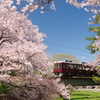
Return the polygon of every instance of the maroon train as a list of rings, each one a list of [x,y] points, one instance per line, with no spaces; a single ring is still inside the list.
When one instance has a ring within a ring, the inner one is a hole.
[[[56,62],[58,63],[54,63],[54,73],[55,75],[66,76],[72,76],[70,77],[75,76],[88,76],[97,75],[97,70],[90,66],[85,66],[84,63],[80,63],[66,62]]]

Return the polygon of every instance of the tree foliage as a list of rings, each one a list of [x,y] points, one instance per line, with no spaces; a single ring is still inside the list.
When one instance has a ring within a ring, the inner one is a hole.
[[[78,8],[84,8],[85,11],[89,12],[90,11],[96,14],[98,14],[100,11],[100,6],[99,8],[100,4],[100,0],[66,0],[67,3],[68,1],[68,3],[73,5],[77,7]]]
[[[50,59],[54,62],[55,61],[65,61],[66,60],[76,62],[80,62],[75,56],[69,53],[62,53],[58,54],[56,53],[52,55],[52,59]]]
[[[90,52],[92,54],[99,50],[99,48],[97,48],[94,44],[93,46],[94,42],[98,39],[94,36],[90,37],[86,37],[86,41],[87,40],[91,42],[89,45],[86,45],[86,50],[87,48]]]
[[[99,51],[99,43],[100,31],[100,27],[99,26],[97,27],[89,27],[89,31],[92,32],[96,33],[95,37],[94,35],[91,37],[86,37],[87,40],[91,42],[89,46],[88,44],[86,47],[86,49],[90,50],[90,53],[94,53],[98,51]],[[96,15],[95,18],[96,19],[92,21],[92,23],[97,24],[99,24],[100,22],[100,15]]]
[[[43,51],[45,50],[47,46],[43,44],[44,38],[46,35],[40,32],[38,26],[34,25],[33,24],[29,19],[28,21],[28,15],[25,15],[25,13],[19,13],[21,12],[17,10],[15,6],[11,5],[14,3],[13,0],[1,0],[0,3],[0,74],[0,82],[2,82],[4,84],[8,84],[10,87],[10,91],[11,96],[15,97],[19,100],[50,100],[53,98],[58,96],[59,95],[63,98],[69,98],[69,92],[68,87],[63,84],[62,83],[58,84],[60,80],[52,78],[52,71],[49,67],[53,64],[52,63],[48,61],[48,57],[46,53]],[[12,73],[12,71],[17,73],[16,74]],[[18,3],[21,0],[17,0]],[[9,71],[11,71],[11,74],[9,74]],[[31,2],[31,1],[32,0],[28,1]],[[14,74],[13,76],[11,75]]]
[[[24,15],[29,11],[32,12],[37,9],[41,7],[41,13],[48,9],[49,4],[51,9],[56,10],[55,5],[55,0],[0,0],[0,68],[1,66],[0,71],[4,71],[6,72],[12,70],[17,71],[16,76],[14,80],[11,78],[9,74],[0,74],[0,81],[3,83],[8,84],[12,88],[10,92],[12,95],[20,100],[49,100],[59,95],[63,98],[69,98],[69,94],[67,89],[67,85],[65,88],[64,84],[58,84],[59,80],[57,79],[50,78],[52,74],[51,69],[50,71],[49,66],[51,66],[51,64],[48,60],[48,58],[44,51],[45,48],[46,50],[46,47],[42,42],[45,35],[39,32],[39,28],[35,25],[33,25],[31,21],[27,19],[28,15]],[[100,1],[98,0],[80,0],[84,2],[81,2],[77,0],[67,0],[65,1],[76,6],[79,8],[82,7],[92,6],[92,7],[91,11],[97,14],[99,11],[98,6],[100,6]],[[46,75],[47,77],[46,78],[42,77],[42,75]],[[34,73],[34,71],[38,71],[38,74]],[[89,10],[85,8],[85,10],[87,10],[88,11]],[[33,70],[29,69],[33,68]]]
[[[95,76],[92,78],[94,82],[99,83],[100,83],[100,77],[99,76]]]
[[[10,5],[12,5],[13,9],[15,9],[19,10],[23,12],[30,11],[28,12],[33,12],[35,10],[40,8],[41,9],[41,13],[44,13],[45,10],[49,11],[51,9],[56,10],[55,5],[55,3],[58,1],[54,0],[0,0],[1,3],[8,7]],[[98,14],[100,11],[99,12],[100,7],[99,9],[100,3],[100,1],[98,0],[65,0],[65,2],[75,6],[78,8],[85,8],[83,9],[89,12],[90,11],[96,14]]]
[[[90,41],[90,44],[85,47],[89,50],[90,50],[90,54],[91,52],[92,54],[98,52],[96,57],[94,61],[88,63],[88,64],[93,66],[97,68],[98,69],[98,73],[100,73],[100,52],[99,54],[100,50],[100,27],[99,26],[97,27],[89,27],[89,31],[92,32],[96,33],[96,35],[91,37],[86,37],[87,40]],[[96,15],[95,18],[91,23],[94,24],[100,24],[100,15]],[[100,81],[96,79],[100,79],[98,77],[94,77],[93,80],[98,81]]]

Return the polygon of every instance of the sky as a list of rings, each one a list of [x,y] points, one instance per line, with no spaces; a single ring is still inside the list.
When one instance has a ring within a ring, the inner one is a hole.
[[[95,56],[90,54],[90,51],[85,48],[87,44],[88,46],[90,42],[85,39],[85,37],[91,37],[91,36],[96,34],[88,31],[91,26],[91,25],[86,24],[89,22],[89,18],[93,17],[91,12],[87,12],[83,9],[79,9],[74,6],[64,2],[66,1],[64,0],[56,0],[55,5],[56,3],[56,11],[44,11],[46,12],[42,14],[41,15],[40,10],[37,10],[32,13],[29,15],[29,19],[32,20],[33,24],[38,26],[39,27],[39,31],[45,34],[46,34],[47,38],[45,38],[44,45],[45,43],[48,47],[46,51],[47,53],[51,55],[55,53],[71,53],[73,55],[82,62],[91,61],[95,58]]]

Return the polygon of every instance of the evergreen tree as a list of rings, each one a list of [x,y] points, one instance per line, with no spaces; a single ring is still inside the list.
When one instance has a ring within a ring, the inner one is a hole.
[[[87,40],[91,42],[89,45],[86,45],[86,49],[90,50],[90,54],[91,52],[92,54],[100,50],[100,49],[97,45],[96,43],[98,40],[99,35],[100,37],[100,26],[96,27],[89,27],[89,31],[92,32],[96,33],[97,36],[94,36],[94,35],[91,37],[86,37]],[[95,20],[91,23],[98,24],[100,23],[100,15],[96,15],[95,18]]]

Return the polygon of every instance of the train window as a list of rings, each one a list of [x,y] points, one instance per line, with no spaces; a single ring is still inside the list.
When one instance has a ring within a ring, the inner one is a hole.
[[[79,69],[82,69],[82,67],[79,67]]]
[[[70,68],[73,69],[75,67],[72,65],[70,65]]]
[[[82,70],[84,68],[82,66],[78,66],[80,67],[78,68]]]
[[[77,69],[82,69],[81,66],[80,67],[78,64]]]
[[[82,69],[84,70],[85,68],[83,65]]]
[[[62,65],[60,64],[58,64],[58,68],[62,68]]]
[[[73,69],[74,68],[73,65],[68,65],[68,68]]]
[[[84,68],[82,65],[81,67],[82,71]]]
[[[74,68],[76,68],[76,65],[73,65]]]

